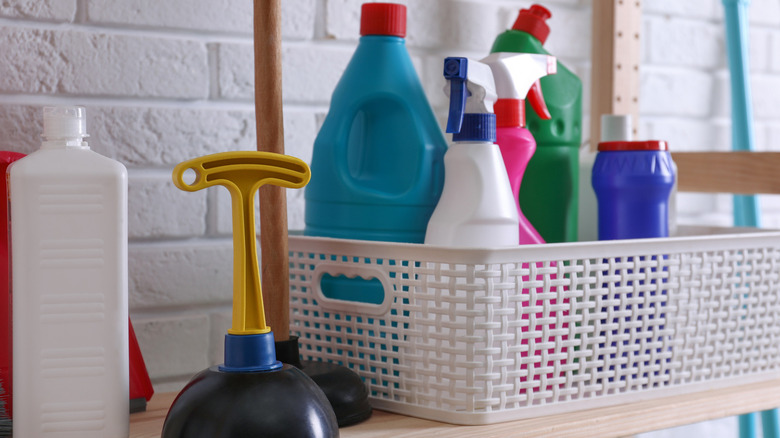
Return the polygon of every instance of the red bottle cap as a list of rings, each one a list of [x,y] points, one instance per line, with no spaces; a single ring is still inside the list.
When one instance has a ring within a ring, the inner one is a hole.
[[[668,151],[668,146],[666,141],[658,140],[648,140],[646,141],[618,141],[600,142],[598,145],[598,151]]]
[[[536,38],[543,44],[544,44],[550,32],[550,27],[544,22],[552,16],[550,11],[541,5],[535,4],[528,9],[524,9],[520,10],[519,14],[512,28],[513,29],[529,33]]]
[[[523,127],[525,124],[525,109],[524,100],[518,99],[498,99],[494,105],[494,111],[496,115],[496,127]]]
[[[511,99],[503,98],[497,100],[494,105],[494,110],[497,120],[497,127],[526,127],[525,99]],[[551,115],[546,105],[538,79],[531,88],[526,96],[534,111],[541,119],[547,120],[551,119]]]
[[[406,6],[401,4],[387,3],[364,3],[361,9],[361,22],[360,35],[380,35],[395,36],[404,38],[406,34]]]

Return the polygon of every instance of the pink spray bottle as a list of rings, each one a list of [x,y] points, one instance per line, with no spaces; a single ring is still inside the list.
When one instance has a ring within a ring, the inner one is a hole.
[[[519,219],[519,244],[534,244],[545,243],[542,237],[524,215],[519,204],[519,192],[526,166],[536,150],[536,142],[529,130],[525,128],[525,111],[524,100],[527,96],[536,113],[543,119],[550,119],[550,114],[544,101],[538,81],[541,77],[556,73],[556,57],[545,55],[496,52],[480,61],[490,66],[493,72],[498,99],[494,106],[497,122],[496,141],[501,151],[518,211]]]
[[[542,118],[551,119],[544,101],[538,81],[541,77],[556,73],[556,58],[548,55],[496,52],[480,61],[490,66],[493,73],[498,98],[494,106],[497,120],[496,139],[504,161],[519,216],[519,244],[541,244],[546,242],[524,215],[519,204],[519,193],[526,166],[536,150],[536,142],[530,131],[525,128],[524,100],[527,96],[536,113]],[[548,313],[538,312],[534,315],[537,321],[551,319],[558,321],[551,324],[536,324],[528,328],[538,333],[554,333],[548,338],[539,337],[535,339],[536,345],[553,344],[552,348],[540,348],[521,353],[521,357],[533,357],[520,368],[528,373],[528,377],[521,376],[522,387],[520,394],[552,389],[552,381],[561,380],[562,372],[553,373],[542,371],[554,368],[556,363],[565,365],[568,348],[563,345],[567,339],[568,323],[562,321],[569,313],[565,310],[554,310]],[[557,303],[558,299],[533,299],[528,290],[523,289],[529,300],[521,302],[524,307],[544,308]],[[555,261],[535,263],[538,269],[553,269],[558,265]],[[544,281],[544,275],[537,275],[535,280]],[[558,276],[553,273],[548,277],[554,281]],[[529,281],[531,276],[524,276],[522,281]],[[554,286],[549,290],[559,292],[558,287]],[[529,264],[524,263],[523,268],[529,269]],[[523,315],[523,319],[530,319],[530,315]],[[569,303],[566,298],[562,303]],[[525,339],[520,343],[527,344]]]

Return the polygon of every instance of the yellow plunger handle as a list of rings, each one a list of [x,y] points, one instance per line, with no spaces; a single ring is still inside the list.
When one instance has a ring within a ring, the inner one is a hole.
[[[300,188],[306,185],[310,178],[310,171],[306,163],[297,158],[268,152],[241,151],[220,153],[197,158],[180,163],[173,169],[173,183],[180,189],[187,191],[195,191],[218,185],[224,186],[230,191],[232,202],[233,224],[234,270],[233,275],[233,307],[232,328],[227,331],[231,334],[240,335],[266,333],[270,331],[265,319],[257,260],[257,252],[254,207],[255,192],[264,184],[270,184],[288,188]],[[190,183],[183,181],[187,170],[193,170],[196,178]]]

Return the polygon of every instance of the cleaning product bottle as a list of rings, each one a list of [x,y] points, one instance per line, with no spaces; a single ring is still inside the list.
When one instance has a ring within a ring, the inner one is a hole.
[[[443,156],[446,144],[405,46],[406,7],[400,4],[369,3],[362,6],[360,42],[333,94],[330,109],[314,144],[312,162],[312,179],[305,191],[305,233],[309,235],[357,239],[422,243],[426,225],[440,194],[443,183]]]
[[[520,54],[508,52],[496,52],[480,61],[491,67],[496,84],[498,97],[495,106],[497,125],[497,140],[508,174],[514,200],[517,204],[519,219],[519,244],[539,244],[545,242],[533,226],[525,217],[519,203],[519,193],[525,169],[536,148],[535,139],[525,126],[525,109],[524,100],[527,96],[532,108],[542,119],[550,117],[538,84],[539,78],[556,73],[557,61],[553,56],[534,54]],[[553,341],[554,347],[546,350],[538,350],[520,353],[524,357],[532,356],[533,360],[523,364],[521,369],[529,372],[530,378],[520,377],[523,384],[522,395],[530,389],[533,393],[541,388],[542,373],[534,371],[554,366],[554,360],[550,359],[566,352],[566,347],[561,347],[567,339],[566,335],[560,334],[548,339],[536,338],[535,342],[540,344],[546,341]],[[548,300],[522,301],[522,305],[542,308],[548,305],[556,306],[557,298]],[[540,321],[547,317],[555,317],[556,321],[561,321],[568,313],[564,311],[554,311],[548,314],[537,312],[535,317]],[[546,329],[556,334],[568,329],[568,323],[546,325]],[[550,261],[548,267],[542,262],[536,262],[536,267],[541,270],[557,266],[556,261]],[[540,333],[546,330],[541,324],[533,328]],[[549,274],[549,280],[553,281],[557,280],[557,274]],[[545,281],[544,275],[539,275],[534,279],[541,282]],[[549,291],[557,293],[558,287],[552,286]],[[555,373],[546,373],[548,379],[555,377]],[[526,282],[530,280],[530,276],[523,276],[522,280]],[[529,264],[523,263],[523,269],[529,268]],[[523,339],[520,343],[525,345],[529,340]],[[528,315],[523,315],[523,319],[529,319]],[[523,293],[528,294],[528,290],[523,289]],[[558,363],[566,364],[564,360]]]
[[[532,106],[541,118],[550,117],[538,87],[531,87],[542,77],[556,72],[556,60],[553,56],[496,52],[480,61],[491,67],[495,81],[498,98],[494,106],[497,124],[496,137],[509,178],[514,198],[517,204],[519,219],[519,244],[545,243],[543,239],[524,215],[519,202],[519,195],[521,184],[526,167],[536,149],[536,143],[531,133],[525,127],[524,101],[527,96],[533,102]],[[537,91],[528,95],[530,89]]]
[[[544,120],[531,111],[526,110],[528,126],[537,143],[537,149],[530,161],[523,178],[519,200],[525,214],[544,239],[549,242],[577,241],[578,165],[579,146],[581,142],[582,114],[582,85],[580,79],[562,64],[557,62],[557,74],[541,78],[540,83],[552,119]],[[521,10],[512,28],[499,35],[492,46],[491,52],[509,52],[549,54],[542,46],[549,34],[549,27],[545,22],[552,14],[542,6],[534,5],[529,9]]]
[[[646,141],[614,141],[600,142],[592,172],[592,185],[598,200],[598,234],[599,240],[669,237],[669,199],[676,178],[672,159],[666,141],[650,140]],[[668,267],[656,261],[669,256],[646,256],[628,257],[626,261],[621,262],[620,258],[605,264],[611,267],[626,262],[637,267],[625,272],[635,279],[616,283],[613,288],[625,290],[620,306],[600,308],[601,315],[616,315],[602,321],[601,327],[621,327],[619,314],[623,311],[636,316],[637,323],[647,333],[660,333],[656,336],[642,335],[639,350],[640,339],[634,339],[633,327],[630,337],[626,326],[621,334],[619,330],[612,330],[613,340],[622,335],[625,340],[612,342],[613,351],[623,351],[622,356],[626,358],[629,347],[633,357],[644,357],[650,359],[641,361],[645,370],[660,370],[653,373],[668,372],[669,359],[662,356],[664,350],[670,348],[663,332],[668,292],[664,285],[668,280]],[[614,374],[608,380],[625,379],[629,376],[645,378],[649,371],[645,371],[640,375],[633,364],[615,362],[609,369]],[[603,339],[609,339],[609,331],[598,334]],[[614,273],[607,271],[603,278],[607,278]],[[612,353],[611,358],[617,358],[618,354]]]
[[[406,6],[399,4],[368,3],[361,7],[361,37],[357,48],[333,94],[329,111],[314,144],[311,165],[312,180],[305,190],[305,234],[311,236],[418,243],[423,243],[427,223],[440,196],[444,179],[443,156],[446,150],[446,142],[428,101],[405,46]],[[326,274],[321,283],[323,293],[328,297],[377,303],[382,301],[381,283],[375,279],[368,282],[363,279],[333,278]]]
[[[599,240],[669,237],[669,200],[675,179],[673,163],[666,141],[650,141],[611,141],[599,143],[598,150],[592,173],[592,184],[598,200],[598,230]]]
[[[499,146],[495,144],[495,115],[491,113],[496,96],[493,76],[496,70],[483,63],[463,58],[446,58],[444,66],[444,75],[449,81],[450,108],[447,131],[453,133],[453,143],[445,155],[445,185],[442,195],[429,223],[425,243],[434,245],[491,248],[518,245],[520,229],[517,203],[512,191]],[[533,298],[527,289],[522,289],[519,306],[543,309],[535,313],[536,325],[531,325],[532,316],[523,311],[522,319],[527,321],[522,332],[532,331],[545,334],[530,340],[523,337],[521,344],[535,343],[536,347],[525,350],[520,353],[525,360],[521,367],[521,394],[543,390],[552,390],[552,385],[543,383],[543,375],[550,381],[557,375],[547,372],[567,354],[566,342],[568,329],[567,311],[549,309],[559,301],[555,298]],[[548,269],[556,264],[552,262],[536,263],[539,268]],[[549,284],[542,275],[534,279]],[[557,286],[550,286],[549,292],[557,292]],[[545,344],[554,346],[546,349],[537,347]],[[522,269],[529,269],[529,263],[522,263]],[[524,284],[531,276],[522,276]],[[555,281],[555,274],[549,275],[550,280]],[[539,323],[546,320],[552,323]]]
[[[425,244],[467,247],[492,247],[513,246],[518,244],[519,220],[517,207],[498,145],[495,144],[496,132],[493,104],[497,100],[492,70],[488,65],[465,58],[447,57],[444,63],[444,76],[449,82],[448,92],[450,104],[447,132],[453,134],[453,143],[445,155],[445,183],[441,197],[428,223],[425,239]]]
[[[129,435],[127,268],[127,172],[122,164],[92,151],[84,140],[86,133],[85,109],[81,107],[45,107],[43,113],[43,142],[39,150],[13,163],[8,170],[11,215],[13,323],[14,437],[55,437],[70,436],[104,438],[125,437]]]
[[[9,165],[13,162],[25,156],[21,153],[6,151],[0,151],[0,195],[5,200],[0,202],[0,280],[0,319],[0,406],[4,406],[6,415],[12,418],[12,347],[10,279],[10,248],[8,244],[8,227],[9,219],[8,214],[7,183],[6,172]],[[0,422],[3,414],[0,408]],[[0,426],[0,436],[2,436],[2,430]]]

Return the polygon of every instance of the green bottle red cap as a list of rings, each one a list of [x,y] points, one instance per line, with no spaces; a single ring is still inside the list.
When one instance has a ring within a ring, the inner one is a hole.
[[[404,38],[406,34],[406,6],[402,4],[388,3],[364,3],[361,9],[361,22],[360,35],[376,35],[395,36]]]
[[[539,40],[543,45],[550,33],[550,29],[546,22],[552,15],[550,11],[541,5],[535,4],[528,9],[524,9],[520,10],[519,14],[512,28],[514,30],[522,31],[530,34]]]

